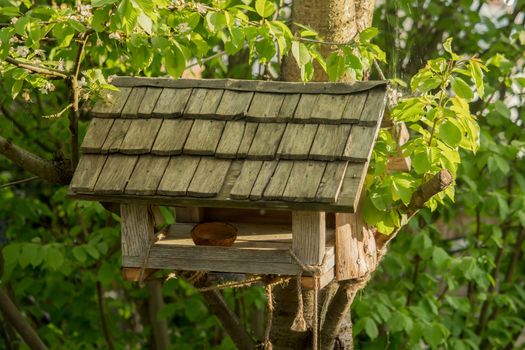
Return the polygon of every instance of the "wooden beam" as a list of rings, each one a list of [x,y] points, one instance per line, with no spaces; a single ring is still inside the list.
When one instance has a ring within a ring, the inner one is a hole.
[[[203,219],[203,208],[197,207],[175,207],[175,217],[176,222],[181,223],[200,223]]]
[[[304,264],[311,265],[317,265],[321,264],[325,253],[326,232],[325,212],[301,211],[294,211],[292,214],[292,249],[297,256]]]
[[[121,222],[122,244],[122,252],[123,256],[128,256],[141,257],[145,255],[154,236],[154,223],[149,211],[147,205],[133,204],[121,204]]]
[[[356,226],[355,223],[355,218],[354,214],[342,213],[336,213],[335,246],[335,271],[336,279],[339,281],[355,278],[358,274],[357,267],[357,260],[358,256],[357,249],[357,241],[355,237]]]

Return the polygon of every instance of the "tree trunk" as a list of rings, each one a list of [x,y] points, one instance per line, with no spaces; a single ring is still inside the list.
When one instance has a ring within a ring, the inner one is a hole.
[[[318,32],[320,37],[326,41],[342,43],[350,41],[361,31],[371,25],[375,0],[293,0],[292,21],[310,27]],[[302,333],[290,331],[290,327],[295,317],[297,306],[297,294],[295,284],[291,283],[287,286],[274,288],[275,307],[271,339],[274,350],[287,349],[306,349],[312,346],[312,336],[310,331]],[[353,348],[351,333],[351,327],[350,314],[339,325],[340,334],[329,343],[334,344],[333,348],[349,350]],[[282,67],[284,81],[300,81],[300,72],[293,57],[287,56]],[[303,293],[306,323],[311,324],[312,316],[313,292]],[[328,81],[326,73],[316,63],[313,81]],[[324,299],[332,297],[333,293],[322,291],[320,295],[319,308],[326,304]],[[331,52],[338,48],[324,44],[321,49],[321,54],[325,57]],[[331,305],[321,319],[328,319],[336,315],[329,315],[334,306]],[[340,305],[346,314],[349,310],[349,305]]]

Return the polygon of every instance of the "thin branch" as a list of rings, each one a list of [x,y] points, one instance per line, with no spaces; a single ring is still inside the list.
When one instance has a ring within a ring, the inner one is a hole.
[[[64,184],[68,184],[72,177],[72,172],[68,166],[69,165],[67,161],[52,161],[44,159],[14,144],[10,141],[1,136],[0,137],[0,153],[27,171],[35,175],[52,183]]]
[[[105,314],[104,306],[104,302],[102,286],[100,282],[96,282],[97,298],[99,313],[102,330],[109,350],[114,350],[114,347],[112,339],[111,334],[108,328],[106,319]]]
[[[35,73],[46,75],[66,80],[68,79],[68,75],[61,71],[55,69],[38,66],[9,57],[6,57],[5,60],[7,62],[18,67],[23,68]]]
[[[31,177],[14,181],[4,184],[0,185],[0,189],[16,185],[26,183],[40,178],[38,176],[34,176],[32,177]]]
[[[17,331],[30,349],[35,350],[47,350],[47,348],[36,332],[28,323],[6,293],[0,288],[0,310],[4,316],[4,317]]]

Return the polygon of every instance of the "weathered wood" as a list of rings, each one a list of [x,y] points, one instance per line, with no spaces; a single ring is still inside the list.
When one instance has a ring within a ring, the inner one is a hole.
[[[151,116],[156,104],[159,97],[163,89],[159,88],[147,88],[146,92],[139,107],[138,112],[138,117],[146,118]]]
[[[225,90],[221,100],[215,113],[216,117],[222,120],[229,120],[236,119],[245,115],[247,111],[253,96],[253,92],[238,92],[229,90]]]
[[[359,162],[364,162],[369,161],[375,140],[378,131],[378,127],[371,127],[354,125],[351,130],[341,159]]]
[[[317,124],[304,124],[288,123],[277,152],[278,157],[285,159],[307,159],[311,146],[314,141],[318,126]]]
[[[90,112],[91,115],[95,117],[106,117],[111,118],[120,117],[122,109],[125,105],[132,88],[128,87],[122,87],[117,91],[113,91],[109,92],[109,98],[105,100],[98,101],[94,106]]]
[[[185,144],[183,153],[187,154],[204,155],[214,155],[221,137],[225,125],[225,121],[205,120],[195,120],[189,134]]]
[[[286,126],[285,124],[273,123],[260,123],[247,155],[248,159],[265,160],[273,160],[282,137]]]
[[[143,98],[146,92],[146,88],[135,87],[131,92],[126,103],[123,108],[121,114],[122,118],[137,118],[138,114],[138,110],[142,103]]]
[[[81,157],[78,165],[70,185],[70,188],[75,191],[82,192],[92,192],[101,171],[107,158],[107,155],[96,155],[86,154]]]
[[[196,170],[187,192],[189,196],[204,197],[213,197],[217,195],[221,189],[231,163],[230,160],[215,159],[210,157],[202,157],[202,158]]]
[[[203,208],[193,207],[176,207],[175,210],[175,219],[177,223],[200,223],[203,219]]]
[[[355,222],[355,214],[340,213],[336,213],[335,248],[335,269],[336,279],[339,281],[357,278],[358,274],[358,268],[357,263],[358,259],[357,240],[353,233],[356,229]]]
[[[280,109],[279,112],[277,119],[278,122],[285,122],[289,121],[294,118],[293,117],[298,103],[301,95],[299,94],[286,94]]]
[[[223,90],[207,89],[200,89],[198,88],[193,90],[191,95],[187,106],[184,112],[184,117],[200,118],[215,117],[220,102],[223,94]]]
[[[384,88],[379,87],[374,89],[373,89],[368,92],[368,97],[361,114],[359,123],[360,125],[375,126],[381,123],[385,107],[386,101],[386,93]]]
[[[168,164],[170,157],[162,156],[143,155],[145,156],[140,156],[136,166],[124,191],[129,194],[146,195],[153,195],[155,194]]]
[[[246,122],[242,121],[227,121],[221,136],[221,138],[216,150],[215,154],[217,157],[228,158],[235,158],[243,137]]]
[[[114,119],[104,118],[93,118],[87,131],[82,143],[81,148],[82,153],[101,153],[102,147],[113,124]]]
[[[337,202],[345,206],[352,206],[354,209],[357,208],[358,195],[361,193],[368,165],[367,163],[348,163],[338,199]],[[342,210],[339,212],[348,212]]]
[[[146,254],[151,241],[154,235],[154,227],[153,222],[149,213],[147,205],[129,204],[121,204],[121,231],[122,255],[128,257],[138,257],[142,259],[145,254]]]
[[[174,119],[176,120],[167,119],[163,120],[151,151],[153,154],[166,155],[176,155],[181,154],[188,135],[193,124],[193,120]]]
[[[290,201],[311,201],[315,200],[317,191],[326,167],[326,162],[314,161],[294,161],[282,198],[283,200]]]
[[[142,154],[149,153],[152,147],[159,130],[162,123],[162,119],[155,119],[151,118],[149,119],[142,119],[132,120],[130,126],[122,143],[121,143],[119,151],[125,154]]]
[[[116,119],[112,125],[110,130],[103,144],[101,149],[101,153],[109,153],[118,152],[128,130],[132,120],[126,119]]]
[[[104,165],[96,183],[94,190],[95,193],[108,194],[119,194],[123,192],[125,187],[138,159],[138,156],[124,155],[109,155]]]
[[[316,105],[317,101],[318,95],[306,94],[302,94],[299,101],[294,114],[293,118],[294,122],[300,122],[305,123],[310,121],[311,114]]]
[[[279,112],[284,99],[284,95],[280,94],[259,93],[255,93],[248,111],[246,115],[247,120],[251,121],[260,122],[274,122],[279,114]]]
[[[223,198],[230,198],[230,193],[236,181],[240,174],[244,161],[240,160],[235,160],[230,162],[231,163],[224,180],[221,188],[216,197]]]
[[[291,228],[291,211],[283,210],[269,210],[247,209],[215,208],[204,208],[204,219],[207,221],[220,221],[251,224],[255,223],[266,224],[284,225]],[[267,234],[276,234],[273,232],[263,235],[259,232],[257,237],[264,237],[263,240],[270,240]],[[289,241],[291,244],[291,235]]]
[[[320,124],[317,130],[309,155],[309,159],[324,160],[332,161],[341,157],[345,149],[352,125],[332,125]]]
[[[249,150],[253,140],[257,129],[259,124],[257,123],[250,123],[250,122],[245,125],[244,131],[241,142],[237,151],[237,157],[239,158],[245,158]]]
[[[318,95],[318,97],[312,110],[311,109],[310,120],[314,122],[333,124],[337,124],[341,123],[342,116],[349,96],[343,95],[335,95],[321,94],[323,95]]]
[[[254,185],[256,181],[260,170],[263,164],[263,161],[250,161],[246,160],[248,161],[244,161],[240,174],[235,183],[230,193],[231,198],[240,199],[248,199]]]
[[[344,161],[339,161],[337,162],[331,162],[327,163],[326,168],[322,177],[315,197],[317,201],[331,203],[335,203],[339,195],[347,166],[348,162]]]
[[[386,86],[387,81],[372,81],[348,83],[336,83],[322,82],[300,83],[269,81],[224,79],[180,79],[131,77],[118,77],[113,80],[114,85],[123,87],[144,86],[172,88],[193,88],[224,89],[238,91],[258,91],[263,92],[276,93],[333,94],[345,94],[368,90],[377,86]]]
[[[251,190],[249,198],[252,200],[258,200],[262,199],[265,190],[279,162],[277,161],[265,161],[262,165],[260,170],[257,176],[257,178]]]
[[[306,265],[318,265],[322,263],[325,253],[325,236],[326,232],[325,213],[321,212],[293,211],[292,216],[292,249],[298,258]]]
[[[155,117],[169,118],[180,117],[183,113],[190,96],[192,89],[190,88],[183,88],[179,89],[169,88],[164,88],[161,94],[158,99],[152,114]]]
[[[293,161],[280,160],[278,163],[273,174],[264,191],[263,198],[266,200],[281,200],[289,177],[292,170],[293,165]]]
[[[335,275],[334,268],[333,268],[328,271],[324,273],[319,276],[319,288],[322,289],[334,280]],[[315,289],[315,277],[310,277],[306,276],[301,278],[301,284],[303,289],[311,290]]]
[[[348,123],[354,124],[355,123],[359,123],[360,117],[368,96],[368,92],[367,91],[359,93],[348,96],[347,103],[342,117],[342,121]]]
[[[200,157],[172,156],[170,160],[158,187],[157,193],[161,195],[180,196],[184,196],[187,194],[187,190],[200,161]]]

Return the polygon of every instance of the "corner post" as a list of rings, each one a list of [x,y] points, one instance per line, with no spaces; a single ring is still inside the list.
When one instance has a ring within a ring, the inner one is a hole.
[[[325,214],[324,212],[302,211],[292,211],[292,249],[297,256],[304,264],[311,265],[318,265],[322,263],[325,253],[326,229]]]

